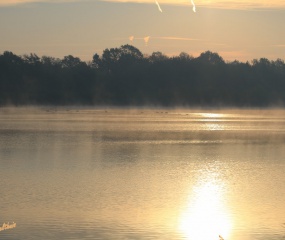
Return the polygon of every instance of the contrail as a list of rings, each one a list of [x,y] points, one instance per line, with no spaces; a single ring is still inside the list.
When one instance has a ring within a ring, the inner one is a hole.
[[[158,6],[158,9],[161,13],[162,11],[162,10],[157,0],[155,0],[156,5]]]
[[[171,36],[168,36],[164,37],[151,37],[154,39],[170,40],[186,41],[201,41],[201,39],[190,38],[176,37]]]
[[[146,36],[148,37],[144,37],[144,41],[146,46],[147,46],[150,38],[150,36]]]
[[[193,6],[193,11],[196,12],[196,8],[195,4],[193,0],[191,0],[191,2]]]
[[[130,42],[133,42],[134,38],[134,36],[130,36],[129,38]]]

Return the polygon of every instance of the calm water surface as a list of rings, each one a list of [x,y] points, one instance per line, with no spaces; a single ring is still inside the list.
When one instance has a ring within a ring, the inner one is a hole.
[[[277,110],[264,111],[232,110],[159,110],[155,109],[123,110],[114,109],[102,110],[69,108],[43,109],[5,109],[0,109],[0,226],[5,222],[16,222],[18,227],[0,232],[0,240],[117,239],[150,239],[219,240],[219,235],[226,240],[280,240],[285,238],[285,111]]]

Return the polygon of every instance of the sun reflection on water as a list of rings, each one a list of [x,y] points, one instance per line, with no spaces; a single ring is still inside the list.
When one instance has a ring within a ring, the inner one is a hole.
[[[227,240],[229,239],[232,226],[232,222],[229,215],[229,212],[226,205],[224,197],[225,191],[225,187],[223,183],[216,180],[208,179],[201,182],[194,187],[193,192],[183,213],[180,220],[179,227],[180,232],[184,235],[185,239],[190,240],[220,240],[222,239]]]
[[[210,119],[216,119],[223,118],[225,114],[217,113],[200,113],[203,118]]]

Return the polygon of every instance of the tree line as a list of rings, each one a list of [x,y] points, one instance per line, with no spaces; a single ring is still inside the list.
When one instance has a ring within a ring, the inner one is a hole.
[[[169,57],[159,52],[154,52],[150,55],[145,55],[138,49],[130,45],[124,45],[118,48],[105,49],[101,56],[95,53],[91,62],[83,62],[77,57],[70,55],[60,59],[47,56],[40,57],[34,54],[19,56],[7,51],[0,55],[0,105],[71,105],[75,104],[86,105],[141,106],[145,105],[160,106],[218,106],[255,107],[282,106],[285,102],[285,62],[280,59],[273,61],[263,58],[249,62],[241,62],[237,61],[225,62],[219,54],[208,51],[202,53],[196,58],[184,52],[177,56]]]

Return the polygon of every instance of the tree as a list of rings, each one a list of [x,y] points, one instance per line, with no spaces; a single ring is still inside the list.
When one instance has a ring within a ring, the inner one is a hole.
[[[100,59],[98,55],[94,55],[93,60],[94,65],[98,65],[100,68],[100,66],[104,69],[110,72],[116,70],[117,67],[121,67],[122,65],[135,64],[139,62],[139,61],[143,59],[143,55],[138,49],[133,46],[126,44],[128,45],[123,45],[119,48],[115,48],[107,49],[104,50],[101,58]]]
[[[149,57],[149,61],[153,63],[156,62],[161,62],[169,59],[166,55],[161,52],[157,51],[158,52],[153,52],[151,56]]]
[[[41,64],[40,58],[35,54],[31,53],[30,55],[25,55],[23,56],[24,62],[30,65],[35,65],[33,66]]]
[[[199,57],[196,59],[200,62],[216,65],[219,64],[223,64],[225,63],[222,57],[220,56],[216,53],[214,53],[210,51],[206,51],[206,52],[201,53]]]
[[[133,46],[126,44],[128,45],[123,45],[119,48],[120,54],[120,59],[137,60],[141,60],[143,58],[143,54],[140,51],[140,50]]]
[[[178,57],[180,60],[185,61],[193,60],[193,57],[189,55],[189,54],[185,52],[181,52]]]
[[[96,69],[100,68],[102,65],[102,61],[99,55],[98,54],[94,54],[93,57],[91,64],[92,67]]]
[[[145,56],[136,48],[130,45],[123,45],[118,48],[104,49],[102,56],[94,54],[92,62],[88,65],[77,57],[69,55],[61,59],[45,56],[40,58],[35,54],[19,56],[7,51],[0,55],[0,104],[95,104],[128,105],[154,104],[171,106],[180,105],[232,106],[269,106],[275,104],[285,104],[285,62],[280,59],[273,61],[263,58],[244,63],[236,61],[227,63],[216,53],[207,51],[195,58],[183,52],[179,55],[170,58],[160,52],[154,52],[149,56]]]
[[[61,62],[62,62],[62,67],[67,68],[72,68],[85,65],[87,64],[83,62],[78,57],[74,57],[71,55],[67,55],[69,56],[65,56]]]

